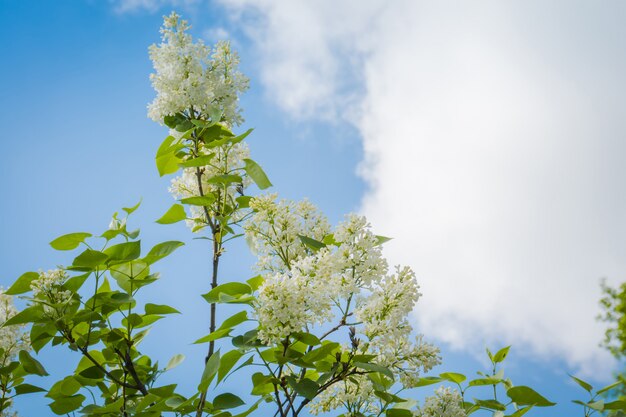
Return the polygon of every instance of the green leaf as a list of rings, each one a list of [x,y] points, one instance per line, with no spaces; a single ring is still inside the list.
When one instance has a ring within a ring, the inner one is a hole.
[[[521,408],[517,410],[517,411],[507,417],[520,417],[522,416],[532,409],[533,406],[529,406],[527,407]]]
[[[315,252],[327,246],[325,244],[312,238],[306,237],[308,236],[298,235],[302,243],[310,249]]]
[[[372,372],[378,372],[392,379],[393,380],[394,378],[393,373],[388,368],[378,364],[372,363],[354,362],[354,366],[361,369]]]
[[[257,409],[260,403],[263,399],[259,399],[253,404],[247,410],[243,412],[233,416],[234,417],[246,417],[248,416]],[[225,417],[229,417],[226,415],[222,416]]]
[[[180,163],[179,164],[180,167],[185,168],[196,167],[200,167],[208,165],[215,155],[215,153],[212,153],[208,155],[203,155],[192,159],[186,160]]]
[[[541,407],[552,406],[556,403],[551,402],[542,396],[531,388],[526,386],[517,386],[507,390],[507,394],[512,401],[519,405],[532,405]]]
[[[208,293],[203,295],[207,302],[211,303],[226,302],[234,300],[239,298],[243,295],[247,295],[252,293],[251,287],[247,284],[239,282],[229,282],[224,284],[219,285]]]
[[[178,310],[170,306],[166,305],[160,305],[149,303],[145,305],[145,313],[148,315],[172,314],[181,314]]]
[[[503,381],[502,380],[498,378],[490,377],[486,378],[481,378],[475,379],[469,382],[468,386],[477,386],[496,385]]]
[[[386,416],[389,417],[411,417],[414,415],[412,411],[405,409],[396,408],[386,409]]]
[[[186,357],[182,354],[177,354],[171,358],[165,368],[165,370],[170,370],[182,363],[185,358]]]
[[[252,378],[253,388],[251,392],[252,395],[263,395],[268,394],[273,392],[274,388],[272,382],[273,378],[270,376],[266,376],[259,372],[258,372],[254,374],[253,373]]]
[[[185,198],[180,200],[181,203],[190,205],[203,206],[210,206],[214,203],[216,199],[214,195],[212,194],[208,194],[203,196],[198,196]]]
[[[230,141],[233,143],[238,143],[244,140],[254,129],[251,128],[242,134],[237,136]]]
[[[251,196],[240,196],[235,199],[237,201],[239,209],[240,208],[249,208],[249,203],[252,198]]]
[[[206,180],[208,182],[206,183],[214,184],[229,185],[235,183],[241,183],[242,181],[242,177],[238,175],[230,174],[226,175],[220,175],[214,176]]]
[[[231,350],[225,354],[221,359],[220,364],[218,370],[218,374],[217,383],[219,384],[226,376],[234,366],[241,358],[244,354],[238,350]]]
[[[90,272],[84,274],[72,277],[67,280],[63,285],[64,288],[72,292],[77,292],[88,278],[90,276]]]
[[[586,406],[592,409],[600,412],[604,410],[604,400],[597,400],[599,401],[591,402],[587,403]]]
[[[82,404],[85,399],[85,396],[81,394],[77,394],[69,397],[63,397],[58,399],[49,405],[51,409],[55,414],[60,415],[64,415],[78,409]]]
[[[386,403],[400,403],[407,402],[407,400],[399,397],[393,394],[387,392],[375,390],[374,393],[377,397],[381,399]]]
[[[294,390],[300,395],[310,400],[311,400],[316,396],[318,391],[320,387],[318,383],[307,378],[305,378],[293,385]]]
[[[438,383],[442,381],[442,378],[436,377],[421,377],[423,378],[419,378],[418,382],[415,385],[415,387],[421,387],[430,385]]]
[[[381,245],[392,240],[393,239],[388,237],[377,235],[376,234],[377,244],[377,245]]]
[[[606,386],[599,390],[597,392],[598,395],[602,394],[622,384],[624,382],[622,381],[618,381]]]
[[[21,384],[15,387],[16,396],[17,395],[21,395],[30,393],[41,392],[45,392],[46,390],[42,388],[29,384]]]
[[[5,293],[8,295],[15,295],[20,294],[31,291],[30,285],[32,281],[38,278],[39,274],[36,272],[26,272],[19,277],[11,286]]]
[[[310,333],[304,332],[298,332],[293,334],[294,338],[298,341],[303,343],[309,346],[313,346],[320,345],[321,343],[320,339],[316,336]]]
[[[74,376],[69,376],[55,383],[50,389],[46,395],[46,397],[52,398],[53,400],[59,398],[64,397],[71,396],[77,393],[82,386],[80,382],[78,382]]]
[[[245,404],[245,402],[239,397],[231,393],[224,393],[215,397],[213,401],[213,408],[219,410],[235,408]]]
[[[140,201],[138,203],[131,207],[123,207],[123,210],[129,215],[136,211],[137,209],[140,205],[142,201],[141,198]]]
[[[609,402],[604,404],[604,409],[607,410],[619,410],[626,411],[626,401],[622,400],[617,400],[615,401]]]
[[[592,385],[572,375],[569,375],[576,383],[588,392],[589,392],[590,394],[593,389]]]
[[[167,136],[160,146],[157,152],[155,160],[159,175],[162,176],[178,171],[178,167],[180,160],[177,156],[177,154],[184,146],[177,142],[176,138],[172,136]]]
[[[42,366],[40,362],[35,359],[25,350],[21,350],[19,353],[19,359],[20,363],[24,369],[28,374],[32,374],[42,376],[47,376],[48,374],[44,367]]]
[[[103,251],[104,254],[108,255],[109,261],[128,261],[136,259],[140,256],[141,248],[140,241],[130,241],[111,246]]]
[[[32,323],[36,322],[43,318],[44,314],[41,305],[37,304],[30,307],[26,308],[10,318],[3,324],[4,327],[14,325]]]
[[[251,287],[252,291],[254,291],[258,290],[263,283],[264,279],[262,275],[258,275],[256,276],[251,278],[246,281],[249,285]]]
[[[210,357],[206,363],[205,368],[202,375],[200,383],[198,386],[198,392],[205,392],[208,388],[216,374],[219,368],[220,360],[220,354],[219,350]]]
[[[72,264],[73,266],[82,267],[92,268],[101,265],[108,259],[107,255],[101,252],[90,249],[87,249],[75,258]]]
[[[248,320],[247,311],[241,311],[224,320],[222,324],[218,330],[225,329],[230,329],[239,324],[244,322]]]
[[[61,236],[57,238],[50,242],[50,244],[54,249],[59,250],[71,250],[77,248],[87,238],[92,236],[92,234],[83,232],[76,233],[72,233]]]
[[[164,117],[164,121],[165,125],[173,129],[174,129],[180,124],[185,123],[186,119],[182,114],[178,113],[174,115],[168,115]]]
[[[440,374],[440,377],[446,380],[454,383],[459,384],[466,380],[466,376],[462,374],[458,373],[454,373],[448,372],[449,373],[444,373]]]
[[[501,349],[494,355],[493,356],[493,362],[495,363],[499,363],[503,361],[507,356],[509,352],[509,350],[511,346],[508,346]]]
[[[150,265],[165,257],[170,255],[172,253],[178,248],[184,245],[184,243],[179,241],[167,241],[158,244],[154,246],[144,258],[145,262]]]
[[[187,217],[183,206],[179,204],[174,204],[161,218],[156,221],[157,223],[162,224],[172,224],[186,219]]]
[[[475,399],[475,403],[481,407],[493,410],[504,411],[506,410],[506,406],[503,404],[494,399],[484,400]]]
[[[229,328],[225,328],[227,329],[220,329],[213,332],[193,342],[193,344],[200,344],[209,342],[213,341],[229,336],[229,333],[233,330]]]
[[[262,168],[254,161],[248,158],[244,159],[245,165],[244,169],[247,173],[261,190],[271,187],[272,185]]]

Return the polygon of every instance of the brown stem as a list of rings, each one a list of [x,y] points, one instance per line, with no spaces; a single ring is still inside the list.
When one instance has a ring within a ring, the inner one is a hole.
[[[286,417],[283,409],[283,405],[280,399],[280,395],[278,391],[277,385],[278,384],[274,383],[274,391],[278,408],[278,413],[279,411],[281,417]]]
[[[143,395],[147,395],[147,389],[145,392],[141,390],[140,386],[126,383],[120,380],[115,377],[89,353],[87,349],[83,347],[78,347],[82,354],[86,357],[99,369],[113,382],[120,386],[127,388],[136,390],[141,391]]]
[[[211,286],[212,289],[216,288],[218,284],[218,273],[220,252],[221,250],[218,236],[216,232],[213,233],[213,264]],[[210,333],[213,333],[216,329],[216,303],[210,303]],[[208,387],[201,395],[196,414],[197,417],[201,417],[203,412],[203,408],[206,401]],[[205,365],[214,353],[215,347],[215,341],[210,341],[208,351],[204,361]]]
[[[130,346],[124,355],[119,349],[115,348],[116,353],[120,356],[124,363],[124,367],[130,374],[135,381],[137,388],[144,396],[148,394],[148,390],[147,389],[138,376],[131,357],[130,356]]]

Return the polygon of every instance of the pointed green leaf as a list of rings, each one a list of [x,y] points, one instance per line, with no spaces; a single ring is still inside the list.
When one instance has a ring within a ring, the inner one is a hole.
[[[598,395],[602,394],[622,384],[624,382],[622,381],[618,381],[606,386],[599,390],[597,392]]]
[[[239,397],[231,393],[224,393],[215,397],[213,401],[213,405],[214,409],[219,410],[229,409],[238,407],[246,403]]]
[[[129,215],[136,211],[137,209],[140,205],[142,201],[141,198],[140,201],[138,203],[131,207],[123,207],[123,210]]]
[[[40,362],[35,359],[25,350],[21,350],[19,353],[19,359],[20,363],[24,369],[27,373],[42,376],[47,376],[48,374],[44,367],[42,366]]]
[[[190,197],[179,200],[183,204],[193,205],[200,206],[210,206],[214,203],[216,199],[213,194],[206,194],[208,195],[200,196]]]
[[[72,264],[73,266],[82,267],[92,268],[101,265],[108,259],[107,255],[101,252],[90,249],[87,249],[75,258]]]
[[[392,240],[393,239],[388,237],[377,235],[376,237],[377,241],[377,245],[381,245]]]
[[[231,350],[225,354],[221,359],[220,364],[218,371],[218,376],[217,381],[218,385],[226,376],[234,366],[241,358],[244,354],[238,350]]]
[[[226,295],[233,299],[239,298],[243,295],[247,295],[252,293],[251,287],[247,284],[239,282],[227,282],[229,283],[222,284],[211,290],[209,293],[202,295],[208,303],[216,303],[221,302],[227,300],[221,295]]]
[[[87,238],[93,236],[89,233],[80,232],[76,233],[72,233],[61,236],[49,243],[54,249],[59,250],[71,250],[76,248]]]
[[[507,390],[507,394],[512,401],[519,405],[532,405],[541,407],[552,406],[556,403],[551,402],[542,396],[531,388],[526,386],[517,386]]]
[[[261,190],[271,187],[272,185],[267,176],[261,167],[254,161],[250,159],[244,159],[245,164],[244,168],[247,173]]]
[[[378,364],[372,363],[368,363],[356,362],[355,361],[354,366],[360,369],[363,369],[367,371],[374,372],[378,372],[392,379],[394,379],[393,373],[386,367],[383,366]]]
[[[177,354],[171,358],[165,368],[165,370],[170,370],[182,363],[185,358],[186,357],[182,354]]]
[[[8,326],[22,324],[33,323],[38,321],[43,318],[44,315],[43,310],[40,304],[37,304],[30,307],[26,308],[10,318],[2,326]]]
[[[448,381],[459,384],[466,380],[466,376],[462,374],[458,373],[446,372],[448,373],[444,373],[440,374],[440,377]]]
[[[230,329],[239,324],[248,320],[247,311],[241,311],[223,321],[222,325],[220,326],[218,330],[225,329]]]
[[[109,262],[122,261],[128,261],[136,259],[140,256],[141,250],[141,246],[140,241],[128,241],[130,242],[125,242],[111,246],[104,250],[103,253],[109,257]]]
[[[144,258],[145,262],[150,265],[165,257],[170,255],[172,253],[178,248],[184,245],[184,243],[179,241],[167,241],[158,244],[154,246]]]
[[[174,204],[161,218],[156,221],[157,223],[162,224],[172,224],[186,219],[187,217],[183,206],[179,204]]]
[[[63,415],[68,414],[73,411],[79,409],[86,397],[81,394],[77,394],[69,397],[63,397],[58,399],[49,405],[51,409],[55,414],[59,415]]]
[[[308,400],[312,400],[316,396],[318,391],[320,387],[318,383],[307,378],[305,378],[302,380],[297,382],[293,387],[296,392],[300,395],[308,399]]]
[[[219,350],[210,357],[206,363],[205,368],[202,375],[200,384],[198,386],[198,392],[205,392],[208,388],[216,374],[218,370],[220,362],[220,354]]]
[[[26,272],[19,277],[11,286],[5,293],[8,295],[15,295],[20,294],[31,291],[30,285],[32,281],[38,278],[39,274],[36,272]]]
[[[312,238],[306,236],[300,235],[298,235],[298,236],[302,243],[310,249],[315,252],[327,246],[325,244]]]
[[[499,363],[503,361],[507,356],[509,352],[510,346],[508,346],[499,350],[493,357],[494,364],[495,363]]]
[[[572,375],[569,375],[576,383],[588,392],[589,392],[590,394],[593,389],[592,385]]]
[[[21,395],[30,393],[41,392],[45,392],[46,390],[42,388],[29,384],[21,384],[15,387],[16,396],[17,395]]]
[[[195,158],[183,161],[184,162],[179,163],[179,166],[183,168],[200,167],[209,165],[210,161],[214,158],[215,154],[216,153],[212,153],[208,155],[203,155]]]

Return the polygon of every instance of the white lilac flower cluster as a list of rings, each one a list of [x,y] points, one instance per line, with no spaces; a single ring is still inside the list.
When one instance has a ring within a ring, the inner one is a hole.
[[[364,375],[355,375],[351,380],[342,381],[332,386],[318,395],[315,399],[309,406],[309,411],[314,415],[318,415],[322,413],[327,413],[342,407],[357,409],[361,415],[370,414],[375,415],[379,415],[380,411],[380,406],[369,399],[375,398],[373,383]]]
[[[306,250],[298,236],[305,236],[320,240],[330,232],[330,226],[326,217],[322,215],[316,207],[306,200],[295,202],[287,200],[276,201],[277,195],[273,193],[260,196],[250,200],[250,208],[255,211],[253,218],[245,225],[246,237],[249,245],[258,258],[257,267],[258,271],[270,271],[274,273],[283,273],[291,270],[291,262],[306,256]]]
[[[155,71],[151,76],[152,84],[158,95],[148,107],[148,117],[162,124],[165,117],[185,112],[191,117],[207,119],[213,114],[221,114],[221,121],[231,126],[238,125],[243,121],[238,103],[240,94],[248,89],[249,81],[238,69],[239,59],[237,54],[227,42],[217,42],[213,51],[200,40],[194,42],[192,36],[187,31],[191,27],[174,12],[164,18],[164,23],[161,29],[162,43],[149,47],[149,52]]]
[[[7,366],[9,361],[13,360],[16,354],[21,350],[30,350],[30,341],[28,335],[25,331],[25,326],[21,325],[3,326],[11,317],[15,316],[18,312],[14,304],[13,297],[6,294],[4,289],[0,288],[0,348],[2,353],[0,356],[0,366]]]
[[[463,408],[463,401],[460,393],[456,390],[446,387],[440,387],[435,391],[435,395],[426,398],[423,406],[419,408],[414,414],[417,417],[466,417],[466,414]]]
[[[264,281],[259,290],[255,307],[255,313],[259,328],[258,339],[267,344],[280,344],[292,333],[327,328],[338,321],[346,325],[346,320],[354,322],[355,331],[365,337],[357,346],[358,353],[376,355],[376,362],[391,369],[405,388],[415,387],[420,375],[440,363],[439,349],[423,341],[421,336],[411,339],[413,329],[407,318],[421,295],[413,270],[407,267],[397,267],[391,275],[387,262],[383,256],[379,238],[371,231],[371,227],[364,217],[351,214],[332,231],[326,218],[309,202],[276,201],[276,195],[270,194],[254,198],[249,205],[255,212],[244,227],[249,244],[258,257],[257,267],[263,275]],[[368,410],[377,403],[376,397],[354,378],[336,386],[310,403],[312,413],[328,411],[349,403],[353,409]],[[316,240],[318,248],[307,246],[302,236]]]
[[[33,296],[35,300],[41,300],[45,312],[50,315],[54,315],[58,313],[58,308],[63,308],[64,305],[72,301],[72,292],[64,289],[62,286],[69,278],[65,270],[57,268],[46,272],[40,270],[38,278],[32,281],[30,285],[33,292]]]
[[[199,168],[184,168],[181,175],[172,179],[169,191],[175,199],[181,199],[209,194],[215,191],[223,191],[224,186],[211,181],[214,177],[233,174],[241,175],[243,181],[239,184],[239,191],[234,187],[227,187],[228,195],[225,199],[229,205],[234,206],[237,192],[243,192],[252,182],[249,176],[244,174],[245,159],[250,157],[249,146],[244,142],[239,142],[235,144],[229,144],[209,149],[204,148],[200,142],[198,151],[199,155],[213,155],[208,164]],[[186,224],[195,232],[206,223],[203,206],[188,205],[190,213]],[[200,169],[200,184],[203,190],[201,195],[197,174]],[[180,135],[180,133],[172,130],[171,135]],[[235,217],[234,221],[240,220]]]

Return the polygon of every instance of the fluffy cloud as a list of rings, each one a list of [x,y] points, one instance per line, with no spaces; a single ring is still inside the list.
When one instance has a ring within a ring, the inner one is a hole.
[[[263,81],[280,106],[295,117],[346,120],[354,124],[362,134],[365,159],[358,170],[370,186],[361,207],[380,231],[396,237],[386,250],[395,262],[412,264],[421,279],[424,296],[415,315],[425,334],[469,350],[493,340],[505,341],[546,358],[565,358],[571,366],[588,370],[611,366],[610,358],[597,347],[603,329],[596,321],[599,277],[615,282],[626,274],[626,163],[626,119],[622,116],[626,103],[625,3],[610,0],[599,6],[584,2],[510,2],[330,1],[233,0],[224,3],[234,18],[245,24],[262,57]]]
[[[177,8],[178,7],[188,7],[200,3],[200,0],[108,0],[114,4],[115,11],[119,13],[124,13],[133,12],[141,10],[146,10],[152,12],[154,12],[165,6]]]

